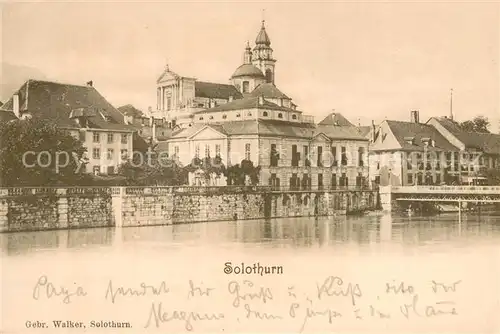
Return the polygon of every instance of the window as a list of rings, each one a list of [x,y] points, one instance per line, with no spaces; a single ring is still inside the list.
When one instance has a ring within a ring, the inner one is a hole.
[[[436,182],[435,183],[439,185],[440,183],[441,185],[441,178],[440,174],[436,174]]]
[[[358,149],[358,161],[360,167],[364,166],[364,149],[365,148],[361,147],[359,148]]]
[[[121,152],[121,157],[123,160],[127,160],[128,158],[128,150],[126,149],[122,149]]]
[[[242,85],[243,89],[243,91],[241,92],[245,93],[249,93],[249,83],[248,81],[244,81]]]
[[[239,118],[241,115],[239,113],[235,116]]]
[[[293,114],[295,115],[292,115],[292,119],[295,120],[297,119],[297,115]]]
[[[341,147],[341,164],[344,166],[346,166],[348,162],[347,159],[346,147]]]
[[[127,142],[128,136],[126,134],[122,134],[121,137],[121,143],[123,144],[127,144]]]
[[[291,163],[292,167],[298,167],[299,157],[299,153],[297,151],[297,145],[292,145],[292,159]]]
[[[100,159],[100,149],[98,148],[93,148],[93,159]]]
[[[113,143],[114,139],[114,135],[112,133],[108,133],[107,138],[107,142],[109,143]]]
[[[216,156],[220,157],[221,153],[221,146],[220,144],[216,144],[215,147],[215,152]]]
[[[322,148],[322,146],[318,146],[317,157],[317,165],[318,167],[322,167],[323,165]]]
[[[227,117],[228,116],[224,114],[223,116],[222,114],[222,119],[226,119]]]
[[[277,151],[276,144],[271,144],[270,157],[270,165],[271,167],[275,167],[279,165],[278,164],[279,156]]]
[[[323,189],[323,174],[318,174],[318,188],[319,190]]]
[[[303,147],[304,159],[304,164],[306,167],[310,167],[311,165],[311,163],[309,157],[309,147],[308,145],[304,145]]]
[[[113,160],[114,153],[114,149],[110,148],[108,148],[107,153],[107,159],[109,160]]]
[[[332,166],[336,166],[338,165],[337,158],[337,148],[336,146],[332,146],[331,148],[332,162]]]
[[[413,174],[408,174],[407,177],[407,184],[412,185],[413,185]]]
[[[251,160],[251,147],[249,143],[248,143],[246,144],[245,145],[245,159],[247,160]]]
[[[205,146],[205,157],[210,157],[210,147],[207,143]]]
[[[95,143],[99,143],[100,141],[100,134],[98,132],[94,132],[93,135],[93,142]]]
[[[272,83],[273,81],[273,74],[271,69],[267,69],[265,72],[265,76],[267,84],[268,83]]]
[[[251,112],[247,112],[249,113],[246,115],[251,117],[252,115],[252,113]]]
[[[95,166],[94,165],[93,170],[94,175],[99,175],[100,173],[100,166]]]
[[[86,138],[86,132],[84,131],[80,131],[79,133],[79,137],[80,141],[85,142]]]
[[[331,187],[332,189],[336,189],[337,185],[337,177],[335,173],[333,173],[331,177]]]
[[[263,117],[267,117],[268,116],[268,112],[264,111],[263,113]]]
[[[115,167],[113,166],[108,166],[107,169],[107,174],[114,174],[115,170]]]
[[[198,158],[199,158],[200,152],[200,148],[199,144],[196,144],[195,149],[195,157]]]
[[[175,156],[179,156],[179,146],[175,146],[174,148],[174,152]]]
[[[171,108],[171,97],[167,97],[167,105],[166,110],[170,110]]]
[[[199,117],[199,119],[200,121],[204,119],[203,117]]]
[[[212,120],[215,118],[212,116],[210,116],[209,119]]]
[[[279,113],[278,116],[278,118],[281,118],[279,119],[283,118],[283,114],[281,113]]]

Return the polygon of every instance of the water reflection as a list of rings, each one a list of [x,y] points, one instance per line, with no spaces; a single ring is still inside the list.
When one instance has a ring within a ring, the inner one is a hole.
[[[460,245],[500,241],[500,215],[480,216],[464,216],[460,223],[456,214],[451,214],[435,217],[405,217],[385,215],[354,217],[308,218],[295,218],[264,220],[200,223],[169,226],[138,227],[118,229],[107,228],[0,234],[0,242],[3,255],[20,255],[42,251],[80,251],[97,247],[118,249],[122,247],[182,247],[212,245],[225,245],[229,247],[289,247],[296,248],[319,247],[373,247],[377,245],[395,244],[407,247],[452,244]]]

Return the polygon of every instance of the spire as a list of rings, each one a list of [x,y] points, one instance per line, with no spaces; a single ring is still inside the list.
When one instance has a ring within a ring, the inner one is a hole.
[[[251,48],[248,41],[247,42],[243,58],[243,63],[246,64],[251,64],[252,58],[252,53]]]
[[[450,118],[452,121],[454,117],[453,114],[453,88],[451,88],[450,93]]]
[[[271,42],[267,33],[265,29],[265,20],[262,20],[262,24],[261,29],[255,41],[256,44],[259,45],[263,45],[270,46]]]

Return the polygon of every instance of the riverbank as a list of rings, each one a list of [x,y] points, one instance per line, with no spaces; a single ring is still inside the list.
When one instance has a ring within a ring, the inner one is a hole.
[[[298,191],[285,189],[275,190],[267,187],[239,186],[227,187],[82,187],[60,188],[0,188],[0,232],[28,231],[116,226],[117,227],[179,224],[195,222],[244,220],[249,219],[323,216],[330,216],[352,212],[358,212],[376,209],[377,203],[377,196],[375,191],[367,189],[323,190]]]

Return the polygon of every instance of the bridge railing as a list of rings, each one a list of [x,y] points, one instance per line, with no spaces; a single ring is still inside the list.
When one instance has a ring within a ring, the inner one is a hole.
[[[390,186],[390,193],[409,194],[491,194],[500,195],[500,186]]]

